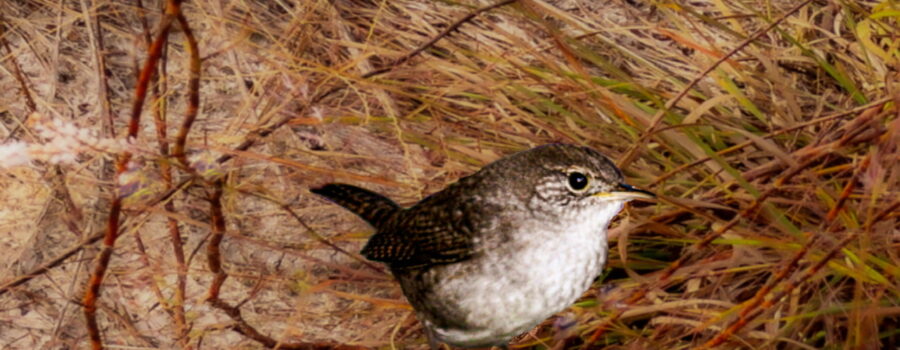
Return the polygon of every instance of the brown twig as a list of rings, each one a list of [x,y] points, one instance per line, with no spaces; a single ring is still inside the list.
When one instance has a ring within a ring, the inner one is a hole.
[[[103,279],[111,257],[113,248],[118,236],[120,217],[122,206],[122,199],[116,192],[112,200],[103,241],[103,245],[96,262],[83,298],[83,305],[87,328],[92,348],[98,350],[103,348],[101,335],[96,318],[97,303]],[[140,117],[148,86],[157,66],[162,49],[167,39],[171,24],[176,14],[180,12],[180,0],[168,0],[164,17],[160,27],[160,31],[150,48],[147,60],[141,72],[135,91],[135,96],[132,106],[127,135],[128,139],[136,139],[140,128]],[[119,157],[116,164],[116,183],[121,174],[125,172],[132,155],[130,151],[124,151]]]
[[[61,264],[69,258],[87,247],[101,240],[105,235],[105,231],[98,231],[86,238],[70,247],[58,255],[40,266],[0,284],[0,297],[11,289],[28,282],[32,279],[45,273]],[[84,236],[77,231],[72,232],[79,236]],[[183,190],[187,184],[186,184],[176,190]],[[68,222],[67,226],[71,226]]]
[[[845,185],[833,207],[829,210],[825,220],[829,222],[833,221],[841,211],[852,192],[855,189],[858,182],[858,178],[860,174],[865,172],[869,167],[872,157],[872,153],[869,153],[861,162],[859,166],[854,171],[854,175],[850,177]]]
[[[175,258],[177,271],[176,286],[171,304],[172,314],[174,321],[177,341],[182,349],[192,349],[188,337],[189,326],[185,316],[185,305],[187,269],[184,251],[184,244],[176,218],[168,217],[167,224],[173,254]],[[164,96],[167,89],[167,63],[166,46],[162,50],[157,75],[157,83],[152,86],[151,96],[154,102],[151,106],[156,132],[158,147],[161,158],[159,162],[160,174],[166,189],[173,189],[172,167],[169,162],[169,142],[167,138],[166,105]],[[144,11],[142,1],[137,0],[137,8],[148,50],[152,42],[150,31]],[[164,205],[164,211],[175,214],[176,208],[173,201],[167,201]]]
[[[219,295],[222,287],[228,276],[222,265],[222,260],[220,248],[226,229],[226,224],[222,206],[222,196],[224,189],[224,180],[220,178],[212,183],[212,191],[209,197],[211,225],[211,236],[207,246],[208,265],[214,277],[208,289],[207,300],[210,304],[226,313],[235,322],[234,329],[239,333],[270,348],[289,349],[364,349],[358,347],[326,342],[312,343],[305,342],[295,343],[281,343],[261,333],[243,319],[240,309],[243,302],[233,306],[221,299]],[[185,149],[186,141],[199,109],[200,60],[197,42],[183,14],[177,12],[176,17],[185,35],[190,58],[189,100],[186,114],[176,137],[173,155],[190,172],[194,172],[187,159]],[[339,251],[347,252],[332,244],[331,247]],[[309,229],[301,219],[301,223]]]
[[[215,304],[219,297],[219,292],[222,285],[227,278],[227,274],[222,270],[220,247],[226,228],[221,206],[221,197],[223,190],[223,180],[219,180],[214,183],[212,192],[209,196],[211,221],[211,230],[210,239],[207,245],[207,260],[209,269],[214,275],[207,294],[207,301]]]
[[[86,247],[91,245],[104,238],[104,231],[98,231],[80,242],[72,246],[57,256],[51,259],[34,269],[3,283],[0,287],[0,297],[12,288],[23,284],[57,266]]]
[[[488,11],[517,2],[519,0],[503,0],[496,3],[482,7],[469,13],[456,21],[430,40],[392,62],[383,67],[366,73],[360,77],[367,78],[388,72],[410,60],[412,58],[420,54],[443,38],[449,35],[454,31],[458,30],[463,24],[469,22],[477,16]]]
[[[199,88],[201,71],[199,53],[197,41],[186,19],[182,13],[178,13],[176,16],[185,37],[189,54],[189,69],[190,75],[188,85],[188,100],[187,109],[180,128],[177,134],[172,154],[186,168],[191,169],[186,156],[185,147],[188,135],[199,111]]]
[[[33,112],[38,109],[29,89],[26,89],[28,85],[19,65],[13,56],[10,60],[12,63],[16,79],[20,84],[22,93],[25,98],[25,102],[28,109]],[[7,52],[11,55],[14,53],[5,37],[3,32],[0,30],[0,40]],[[15,132],[15,130],[10,133],[10,138]]]

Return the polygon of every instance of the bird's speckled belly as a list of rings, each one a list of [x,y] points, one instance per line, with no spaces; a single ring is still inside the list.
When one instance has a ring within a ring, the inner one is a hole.
[[[431,290],[431,300],[442,300],[429,308],[418,307],[419,317],[427,327],[431,328],[439,340],[459,346],[475,347],[505,344],[510,338],[529,330],[547,318],[569,306],[588,289],[594,279],[600,272],[607,256],[607,247],[605,227],[593,222],[581,222],[579,226],[590,226],[590,232],[584,227],[571,227],[570,231],[552,237],[515,244],[509,244],[498,250],[481,255],[464,264],[454,264],[435,267],[420,277],[436,282]],[[569,236],[563,240],[561,235]]]

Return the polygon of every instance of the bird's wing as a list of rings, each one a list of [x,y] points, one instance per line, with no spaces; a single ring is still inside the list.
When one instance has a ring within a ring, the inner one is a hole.
[[[444,191],[427,198],[414,207],[404,210],[393,218],[386,226],[372,237],[361,252],[366,258],[387,263],[393,268],[413,268],[457,262],[468,259],[477,252],[473,244],[476,232],[486,220],[484,204],[477,197],[467,198],[460,198],[458,193]]]

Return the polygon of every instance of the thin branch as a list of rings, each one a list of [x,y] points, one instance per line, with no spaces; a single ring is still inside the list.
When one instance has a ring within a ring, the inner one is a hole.
[[[767,26],[754,33],[730,51],[721,57],[706,69],[700,73],[672,99],[667,102],[664,107],[657,112],[654,116],[649,127],[643,132],[643,136],[620,158],[620,162],[616,162],[623,168],[627,167],[637,156],[637,151],[644,143],[649,136],[653,135],[663,118],[687,93],[712,71],[760,37],[773,29],[788,17],[812,2],[812,0],[804,0],[783,14]]]
[[[58,266],[67,259],[80,251],[86,247],[91,245],[99,241],[104,237],[104,231],[98,231],[80,242],[72,246],[57,256],[49,260],[41,265],[26,273],[18,276],[0,285],[0,296],[6,293],[12,288],[16,287],[25,283],[36,277],[41,275]]]
[[[192,349],[188,336],[189,327],[185,315],[185,306],[187,265],[185,259],[184,246],[177,220],[172,217],[167,217],[167,226],[174,256],[176,263],[177,275],[176,286],[171,304],[176,333],[177,342],[182,349]],[[157,74],[157,83],[152,86],[151,95],[153,102],[151,106],[156,132],[159,153],[162,159],[158,162],[160,169],[160,174],[166,189],[173,189],[172,168],[168,160],[169,156],[169,143],[167,138],[166,107],[164,95],[167,89],[167,63],[166,46],[163,46]],[[137,0],[137,8],[146,42],[149,50],[152,40],[148,23],[144,11],[142,1]],[[175,214],[176,208],[173,201],[167,201],[164,205],[164,211]]]
[[[83,307],[86,320],[87,331],[90,339],[92,349],[97,350],[103,349],[102,340],[98,324],[96,319],[97,303],[101,288],[102,282],[110,260],[115,242],[118,238],[122,199],[118,194],[114,192],[101,251],[98,257],[83,298]],[[171,24],[176,14],[180,12],[180,0],[169,0],[166,7],[166,13],[160,26],[160,31],[150,48],[147,61],[142,69],[135,92],[135,96],[132,106],[127,136],[130,140],[136,138],[140,127],[140,117],[148,86],[152,76],[155,72],[162,49],[167,39]],[[116,184],[120,175],[126,171],[128,163],[132,156],[131,152],[125,151],[119,156],[116,165]]]
[[[332,242],[320,234],[306,223],[296,212],[292,210],[288,204],[274,198],[254,192],[239,190],[242,193],[268,201],[278,206],[290,215],[309,233],[318,241],[323,244],[346,256],[359,262],[373,270],[382,273],[386,273],[383,269],[373,264],[358,254],[351,253]]]
[[[367,78],[388,72],[405,63],[434,45],[440,40],[449,35],[454,31],[458,30],[462,25],[472,20],[477,16],[488,11],[517,2],[519,0],[503,0],[491,5],[485,6],[474,11],[459,19],[449,26],[443,31],[427,42],[423,44],[384,67],[363,74],[361,78]]]
[[[185,37],[190,58],[189,61],[189,69],[190,75],[188,85],[188,99],[187,110],[181,126],[177,134],[175,143],[172,154],[176,158],[178,159],[185,168],[191,168],[186,157],[185,146],[188,135],[199,111],[199,87],[201,70],[199,54],[197,41],[186,19],[183,14],[179,13],[176,16]]]
[[[355,350],[366,349],[368,348],[327,342],[314,342],[282,343],[262,333],[246,322],[242,315],[239,305],[233,306],[221,299],[219,295],[222,287],[228,276],[222,266],[222,258],[220,248],[226,229],[226,224],[221,202],[223,191],[224,181],[220,179],[216,181],[209,197],[211,222],[211,236],[207,246],[207,258],[209,268],[214,275],[213,280],[208,290],[206,300],[214,307],[221,310],[232,319],[235,324],[232,326],[235,331],[267,347],[272,348],[295,350]]]

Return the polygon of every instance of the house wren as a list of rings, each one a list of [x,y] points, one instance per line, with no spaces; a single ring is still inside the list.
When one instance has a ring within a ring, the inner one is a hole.
[[[391,270],[427,332],[432,348],[440,341],[459,347],[506,346],[511,338],[531,329],[547,318],[569,306],[586,291],[601,271],[607,259],[607,227],[626,202],[636,198],[652,198],[653,194],[625,184],[620,170],[604,155],[587,147],[559,144],[549,144],[510,155],[492,163],[408,208],[403,208],[382,195],[347,184],[329,184],[311,191],[340,205],[369,222],[377,231],[361,251],[366,258],[385,263]]]

